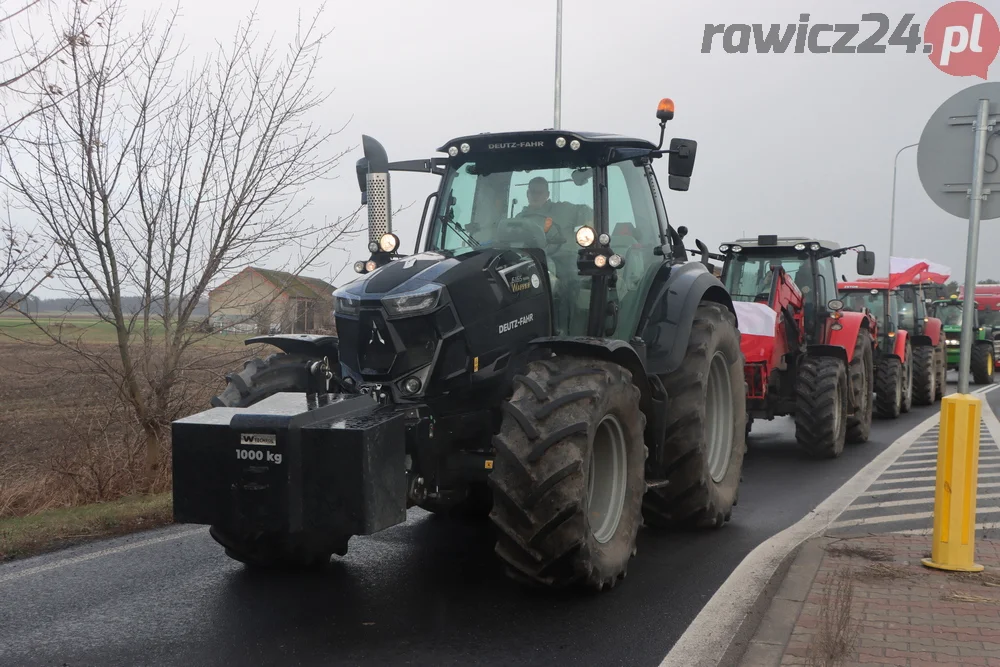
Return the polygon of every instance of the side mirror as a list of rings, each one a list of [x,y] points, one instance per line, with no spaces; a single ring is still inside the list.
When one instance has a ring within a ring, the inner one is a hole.
[[[675,138],[671,140],[668,164],[669,186],[671,190],[684,191],[688,190],[697,152],[697,142],[693,140]]]
[[[859,275],[868,276],[873,275],[875,270],[875,253],[872,251],[859,251],[857,261],[857,272]]]

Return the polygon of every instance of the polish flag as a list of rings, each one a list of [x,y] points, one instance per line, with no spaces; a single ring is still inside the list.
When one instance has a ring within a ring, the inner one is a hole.
[[[894,287],[902,284],[932,282],[939,284],[946,284],[952,272],[949,267],[922,259],[890,257],[890,286]]]

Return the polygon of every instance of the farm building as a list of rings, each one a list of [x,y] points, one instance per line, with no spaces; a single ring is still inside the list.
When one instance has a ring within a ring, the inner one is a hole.
[[[333,314],[333,293],[336,288],[323,280],[295,275],[290,273],[256,267],[248,267],[209,292],[210,321],[214,329],[233,332],[282,333],[335,333]]]

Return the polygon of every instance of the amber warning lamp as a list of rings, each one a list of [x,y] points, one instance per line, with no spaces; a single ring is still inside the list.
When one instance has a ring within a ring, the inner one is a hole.
[[[675,108],[673,100],[669,98],[662,98],[658,105],[656,116],[658,120],[665,122],[673,119]]]

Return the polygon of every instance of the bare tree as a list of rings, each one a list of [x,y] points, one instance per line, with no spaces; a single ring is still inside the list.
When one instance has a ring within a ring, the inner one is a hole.
[[[33,293],[47,277],[51,277],[52,270],[45,268],[50,257],[45,251],[49,248],[33,234],[23,231],[14,226],[8,216],[6,220],[0,220],[0,314],[10,311],[26,310]]]
[[[58,71],[69,63],[63,55],[72,45],[85,46],[89,41],[89,30],[103,23],[104,16],[100,7],[94,7],[90,0],[0,0],[0,113],[0,142],[8,141],[20,123],[64,98],[75,90],[76,82],[59,81]],[[74,18],[67,21],[67,15]]]
[[[117,332],[113,356],[49,332],[52,342],[72,349],[114,380],[145,436],[145,470],[150,484],[155,479],[170,421],[178,415],[187,382],[216,355],[198,344],[207,335],[192,314],[218,280],[256,262],[297,252],[288,269],[298,272],[315,263],[323,251],[360,230],[358,210],[332,223],[312,224],[304,218],[309,202],[300,200],[304,186],[329,175],[346,152],[330,151],[335,131],[321,130],[311,122],[328,96],[314,90],[319,50],[327,35],[318,30],[318,15],[299,25],[295,38],[282,50],[271,42],[258,43],[253,13],[231,39],[194,68],[184,70],[174,43],[175,14],[157,23],[154,15],[135,34],[122,34],[123,0],[111,0],[102,10],[103,21],[85,45],[70,43],[65,53],[75,91],[31,119],[28,140],[5,147],[3,181],[35,217],[68,261],[56,276],[91,306]],[[125,295],[141,295],[141,307],[129,310],[122,305]],[[80,29],[78,13],[67,34]]]

